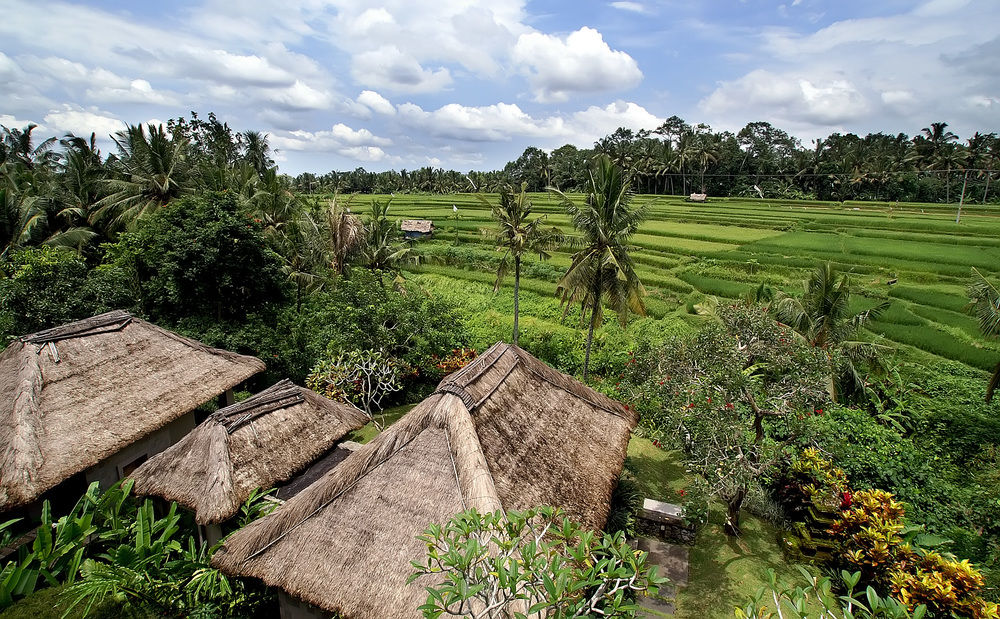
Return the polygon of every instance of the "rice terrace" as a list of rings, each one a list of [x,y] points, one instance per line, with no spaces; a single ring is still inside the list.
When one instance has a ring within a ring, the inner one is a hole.
[[[680,197],[637,195],[634,203],[649,205],[650,217],[635,237],[637,271],[649,294],[648,309],[652,318],[690,311],[706,294],[733,300],[753,293],[761,285],[795,294],[819,261],[830,261],[843,271],[855,274],[858,309],[888,299],[890,308],[870,324],[869,331],[900,345],[908,355],[927,353],[986,371],[994,369],[998,347],[981,339],[978,321],[965,311],[968,274],[973,266],[986,274],[1000,271],[1000,214],[995,207],[965,206],[960,224],[955,223],[955,205],[909,203],[839,202],[713,198],[707,203],[691,203]],[[426,260],[412,271],[423,275],[416,280],[431,288],[450,279],[481,284],[474,290],[491,291],[498,254],[479,230],[491,227],[490,213],[474,195],[413,196],[374,196],[389,201],[394,217],[439,221],[435,241],[417,246]],[[570,262],[571,247],[565,247],[546,261],[532,261],[522,282],[522,289],[556,306],[555,284]],[[537,212],[547,214],[547,221],[569,232],[568,216],[550,195],[531,195]],[[545,323],[568,324],[546,312],[534,318]]]

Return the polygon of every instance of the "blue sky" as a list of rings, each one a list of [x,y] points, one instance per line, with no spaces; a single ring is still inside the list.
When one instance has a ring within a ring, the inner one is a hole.
[[[830,0],[696,0],[544,1],[398,0],[378,4],[359,0],[208,0],[177,2],[43,2],[36,0],[0,0],[0,124],[17,127],[34,121],[42,134],[98,132],[107,153],[113,145],[105,137],[128,123],[164,121],[195,110],[205,115],[211,110],[236,129],[266,130],[284,172],[401,168],[431,165],[464,170],[498,168],[532,144],[549,150],[569,142],[583,147],[620,126],[652,129],[670,114],[734,131],[751,121],[767,120],[806,141],[835,131],[913,133],[934,121],[945,121],[964,138],[977,130],[1000,132],[1000,3],[995,0]]]

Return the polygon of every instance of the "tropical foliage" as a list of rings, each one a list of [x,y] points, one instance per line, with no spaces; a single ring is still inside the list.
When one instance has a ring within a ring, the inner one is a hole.
[[[420,608],[425,617],[458,616],[480,619],[504,619],[517,617],[558,618],[593,616],[634,617],[638,611],[637,596],[655,594],[667,581],[658,577],[646,553],[632,549],[622,533],[603,535],[584,530],[558,509],[540,507],[520,512],[481,514],[473,509],[457,515],[444,525],[431,525],[419,538],[427,543],[427,557],[412,563],[415,571],[410,581],[423,576],[435,584],[428,586],[428,601]]]

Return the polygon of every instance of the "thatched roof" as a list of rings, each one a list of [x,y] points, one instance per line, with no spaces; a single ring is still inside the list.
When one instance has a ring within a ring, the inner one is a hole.
[[[0,447],[3,451],[0,473],[0,510],[27,504],[65,479],[87,469],[187,413],[203,403],[265,369],[261,360],[209,347],[133,317],[126,312],[116,311],[19,338],[0,354]]]
[[[334,402],[287,380],[283,380],[249,399],[217,411],[179,442],[144,463],[133,474],[136,494],[158,496],[177,503],[194,512],[198,524],[218,523],[232,518],[255,488],[266,489],[291,478],[333,447],[345,434],[364,425],[368,418],[355,407]]]
[[[431,233],[433,230],[433,222],[429,220],[401,220],[401,230],[404,232],[408,232]]]
[[[635,415],[611,399],[554,370],[517,347],[499,343],[460,371],[443,380],[436,392],[396,423],[270,515],[233,534],[214,556],[212,564],[233,575],[258,578],[312,604],[347,617],[378,618],[419,617],[418,606],[426,600],[427,576],[407,585],[412,560],[421,560],[427,548],[415,538],[431,523],[442,523],[461,510],[472,507],[484,512],[525,508],[541,504],[563,506],[572,517],[593,529],[605,525],[610,497],[622,468]]]

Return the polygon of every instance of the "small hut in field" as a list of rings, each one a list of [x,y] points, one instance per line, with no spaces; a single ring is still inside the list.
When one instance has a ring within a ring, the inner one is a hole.
[[[634,413],[607,397],[558,372],[515,346],[498,343],[463,369],[445,378],[433,394],[396,423],[273,513],[233,534],[213,558],[213,565],[232,575],[257,578],[281,590],[282,616],[328,616],[330,612],[353,618],[419,618],[418,608],[426,599],[425,587],[433,582],[425,576],[408,585],[412,560],[422,560],[427,546],[415,538],[431,523],[442,523],[467,507],[487,512],[551,505],[562,506],[572,518],[595,530],[605,526],[612,494],[623,465],[629,436],[637,421]]]
[[[284,380],[248,399],[217,411],[176,444],[147,461],[132,474],[136,494],[157,496],[177,503],[194,512],[198,525],[216,525],[230,519],[255,489],[268,489],[293,477],[335,446],[345,434],[361,427],[368,421],[365,414],[353,406],[335,402]],[[209,539],[217,536],[209,528]]]
[[[195,426],[193,410],[266,368],[259,359],[213,348],[161,328],[119,310],[18,338],[0,354],[0,444],[3,456],[0,471],[0,511],[30,504],[63,482],[52,498],[76,501],[89,482],[96,481],[109,485],[129,474],[148,458],[178,441]]]
[[[415,239],[429,236],[433,233],[434,227],[433,222],[429,220],[402,220],[400,226],[405,238],[408,239]]]

